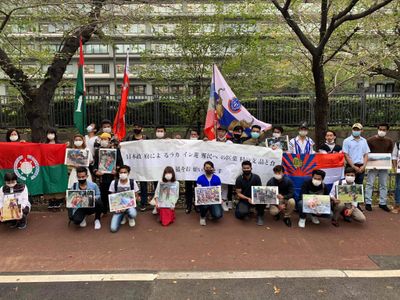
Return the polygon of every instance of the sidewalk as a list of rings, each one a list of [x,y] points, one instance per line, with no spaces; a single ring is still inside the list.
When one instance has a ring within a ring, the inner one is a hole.
[[[206,227],[200,227],[198,214],[193,212],[188,216],[182,210],[178,210],[176,222],[168,227],[162,227],[150,211],[138,214],[137,224],[135,228],[129,228],[127,224],[122,226],[119,232],[115,234],[109,233],[110,214],[102,219],[102,230],[94,231],[92,216],[88,218],[88,228],[77,228],[73,225],[67,226],[67,212],[50,213],[33,212],[29,217],[27,230],[9,229],[6,225],[0,224],[0,237],[1,241],[0,254],[1,259],[0,272],[22,272],[95,271],[173,271],[276,270],[307,269],[380,269],[368,256],[375,255],[400,257],[400,216],[384,212],[377,208],[371,212],[366,212],[367,224],[362,224],[341,222],[339,228],[334,228],[327,219],[321,219],[321,224],[317,226],[308,221],[304,230],[297,227],[298,216],[293,217],[293,228],[287,228],[282,221],[275,222],[267,212],[265,226],[255,226],[255,218],[244,222],[235,219],[232,212],[226,213],[218,223],[208,221]]]

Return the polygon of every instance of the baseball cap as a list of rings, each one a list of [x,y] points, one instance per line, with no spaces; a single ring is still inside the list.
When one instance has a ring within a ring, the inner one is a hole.
[[[101,139],[107,139],[105,138],[110,139],[111,139],[111,135],[108,133],[102,133],[100,136]]]
[[[353,124],[352,128],[357,128],[361,130],[362,130],[363,127],[362,124],[358,123],[354,123],[356,124]]]

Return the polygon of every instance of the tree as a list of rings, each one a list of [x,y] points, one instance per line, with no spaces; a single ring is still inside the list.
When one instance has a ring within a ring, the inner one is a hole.
[[[9,78],[11,83],[20,93],[22,97],[24,109],[32,131],[31,134],[32,141],[37,142],[41,141],[49,125],[49,106],[58,85],[62,79],[67,66],[73,56],[79,47],[79,38],[81,35],[84,44],[93,36],[99,26],[100,14],[106,0],[75,1],[63,2],[58,1],[43,4],[42,1],[30,0],[32,1],[3,1],[0,7],[0,13],[2,16],[0,28],[1,39],[0,50],[0,66],[5,73]],[[62,16],[68,19],[80,12],[81,24],[67,32],[64,37],[59,49],[52,59],[43,79],[39,82],[30,77],[24,69],[21,59],[15,58],[12,50],[13,46],[11,40],[13,35],[7,30],[13,18],[27,22],[31,21],[44,15],[49,15],[62,12]]]
[[[279,11],[286,22],[310,56],[310,65],[313,78],[315,97],[315,132],[317,145],[324,141],[324,134],[327,129],[329,110],[329,101],[325,75],[325,66],[331,62],[339,52],[341,52],[357,32],[361,29],[355,21],[362,19],[370,15],[384,7],[394,0],[389,0],[375,1],[368,4],[361,0],[341,1],[320,0],[320,8],[315,11],[308,12],[311,19],[318,18],[311,23],[302,24],[302,18],[304,14],[299,13],[299,8],[303,7],[298,2],[287,0],[283,1],[271,0],[276,9]],[[339,32],[344,25],[348,25],[346,29],[346,34],[339,43],[332,45],[331,41],[334,39],[335,33]],[[317,25],[318,34],[308,28]]]

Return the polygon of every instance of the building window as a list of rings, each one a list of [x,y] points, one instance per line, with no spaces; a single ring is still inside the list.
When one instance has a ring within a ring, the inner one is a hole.
[[[146,85],[132,85],[134,86],[130,86],[129,94],[134,96],[135,95],[145,95],[146,93]]]
[[[84,66],[85,69],[85,73],[90,74],[107,74],[110,72],[109,69],[109,64],[89,64]]]
[[[126,54],[129,47],[129,49],[130,53],[135,54],[139,54],[145,52],[146,48],[146,45],[144,44],[116,44],[115,47],[115,53],[118,54]]]
[[[84,45],[84,54],[107,54],[108,52],[108,45],[102,44],[87,44],[89,45]]]
[[[171,94],[179,94],[184,92],[184,86],[180,85],[169,85],[171,86],[163,85],[157,85],[153,86],[153,93],[154,95]]]
[[[89,85],[87,86],[86,87],[86,94],[90,96],[91,95],[95,95],[110,94],[110,86],[108,85]]]

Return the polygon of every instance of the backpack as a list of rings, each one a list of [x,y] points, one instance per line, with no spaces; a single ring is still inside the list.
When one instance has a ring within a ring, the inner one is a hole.
[[[118,191],[118,185],[119,179],[115,179],[117,180],[114,180],[114,188],[116,194]],[[130,186],[131,190],[134,190],[134,179],[129,179]]]

